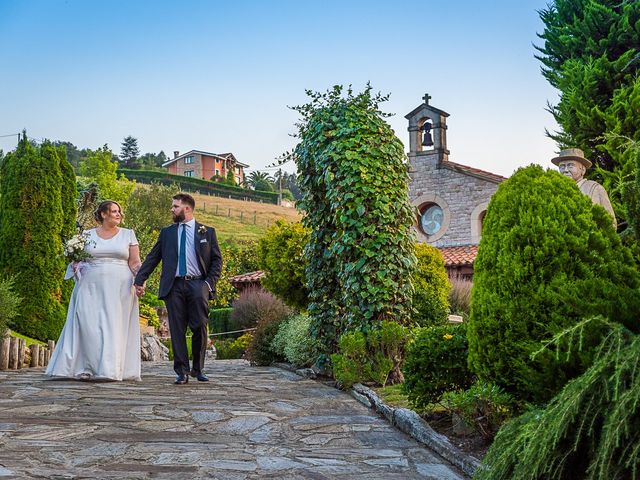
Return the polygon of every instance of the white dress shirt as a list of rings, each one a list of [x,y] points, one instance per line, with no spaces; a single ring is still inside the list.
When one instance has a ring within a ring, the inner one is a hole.
[[[196,276],[201,276],[202,274],[198,265],[194,244],[195,228],[195,219],[191,219],[190,221],[178,224],[178,254],[179,256],[180,241],[183,225],[186,225],[186,245],[185,243],[186,253],[187,275]],[[176,276],[179,276],[179,264],[176,269]]]

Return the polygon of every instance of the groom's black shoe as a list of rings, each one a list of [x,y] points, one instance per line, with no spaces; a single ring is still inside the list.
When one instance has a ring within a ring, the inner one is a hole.
[[[209,380],[207,376],[203,373],[201,372],[197,372],[193,370],[191,370],[190,374],[191,376],[196,378],[199,381],[204,382],[208,382]]]
[[[182,385],[187,384],[189,379],[188,376],[189,375],[182,374],[180,375],[178,375],[175,382],[174,383],[178,385]]]

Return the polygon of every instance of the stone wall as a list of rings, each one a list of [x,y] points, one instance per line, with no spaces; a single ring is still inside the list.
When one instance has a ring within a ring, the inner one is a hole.
[[[430,203],[436,203],[442,208],[445,215],[442,229],[436,234],[429,237],[416,226],[417,241],[426,242],[437,247],[443,247],[478,244],[480,239],[481,225],[482,218],[492,195],[497,189],[498,183],[484,179],[481,175],[460,172],[446,166],[446,162],[438,164],[438,159],[437,155],[422,154],[410,155],[411,166],[409,195],[411,203],[417,208]]]

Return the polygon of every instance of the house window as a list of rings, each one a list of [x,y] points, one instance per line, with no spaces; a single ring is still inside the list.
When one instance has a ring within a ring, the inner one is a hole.
[[[186,164],[190,164],[194,163],[194,157],[192,156],[188,156],[184,158],[184,163]]]
[[[220,170],[218,169],[215,170],[215,175],[218,176],[220,175]]]
[[[188,170],[184,172],[184,176],[189,177],[193,177],[194,173],[194,171],[192,170]]]

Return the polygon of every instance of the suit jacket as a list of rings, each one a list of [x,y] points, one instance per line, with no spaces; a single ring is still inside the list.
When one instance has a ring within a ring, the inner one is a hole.
[[[145,259],[134,280],[134,285],[143,285],[160,261],[162,261],[162,267],[158,297],[162,299],[168,295],[174,283],[178,260],[178,236],[177,232],[178,224],[174,224],[162,229],[156,243]],[[195,221],[194,244],[196,256],[201,273],[204,279],[210,285],[210,300],[215,294],[215,286],[221,274],[222,266],[222,259],[214,228],[205,226]],[[205,233],[200,233],[201,227],[206,229]]]

